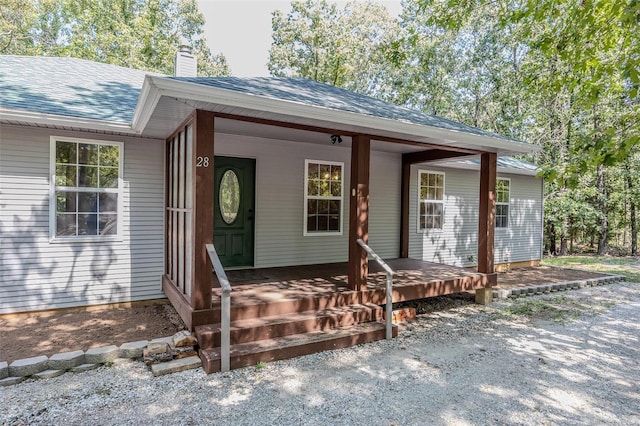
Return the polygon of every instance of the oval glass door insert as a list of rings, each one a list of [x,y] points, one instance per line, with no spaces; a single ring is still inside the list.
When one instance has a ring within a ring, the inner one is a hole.
[[[240,186],[238,178],[236,174],[233,170],[227,170],[222,177],[219,190],[219,207],[223,221],[228,224],[232,224],[237,217],[240,205]]]

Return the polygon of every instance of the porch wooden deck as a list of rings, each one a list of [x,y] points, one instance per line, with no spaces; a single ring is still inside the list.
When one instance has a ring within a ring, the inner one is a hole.
[[[347,262],[339,263],[226,271],[233,288],[231,297],[232,311],[248,306],[294,302],[299,305],[297,309],[320,309],[330,306],[342,306],[357,303],[385,304],[385,288],[386,274],[375,261],[369,261],[369,272],[366,290],[354,291],[348,287]],[[424,298],[473,290],[495,284],[495,275],[482,274],[469,269],[405,258],[385,260],[395,273],[393,280],[393,302],[397,302]],[[212,309],[218,309],[221,291],[216,283],[212,296]],[[233,315],[232,319],[240,319],[246,315]],[[330,299],[323,303],[319,299]]]

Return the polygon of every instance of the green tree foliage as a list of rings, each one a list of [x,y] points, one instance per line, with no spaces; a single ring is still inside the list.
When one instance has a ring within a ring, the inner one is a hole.
[[[191,46],[198,58],[198,75],[229,75],[229,68],[223,55],[212,55],[203,36],[204,16],[198,12],[196,0],[2,0],[0,7],[3,19],[0,28],[0,53],[7,54],[69,56],[168,74],[172,74],[174,58],[179,45],[184,41]]]
[[[386,63],[384,56],[383,47],[388,40],[397,33],[397,25],[382,5],[371,2],[352,2],[340,10],[335,3],[330,3],[325,0],[292,1],[290,12],[285,16],[281,11],[275,11],[272,17],[273,39],[268,66],[270,73],[276,76],[305,77],[360,92],[379,93],[384,80]]]

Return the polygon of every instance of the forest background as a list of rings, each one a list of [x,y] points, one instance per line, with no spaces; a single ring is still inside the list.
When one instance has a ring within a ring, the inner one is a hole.
[[[293,1],[287,14],[277,10],[272,13],[272,39],[268,67],[271,75],[306,77],[542,146],[540,152],[522,158],[538,165],[545,182],[544,218],[545,253],[563,255],[574,251],[638,256],[638,226],[640,197],[640,0],[403,0],[401,15],[393,18],[381,4],[369,1],[351,2],[342,7],[324,0]],[[198,10],[196,0],[0,0],[0,54],[69,56],[171,74],[175,52],[181,43],[190,43],[198,57],[198,73],[202,76],[232,75],[223,53],[212,54],[203,35],[204,17]]]

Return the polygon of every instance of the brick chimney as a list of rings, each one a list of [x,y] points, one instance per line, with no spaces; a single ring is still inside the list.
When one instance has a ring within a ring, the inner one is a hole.
[[[197,77],[197,59],[192,53],[191,47],[185,44],[179,46],[178,51],[176,55],[174,66],[174,76],[179,77]]]

